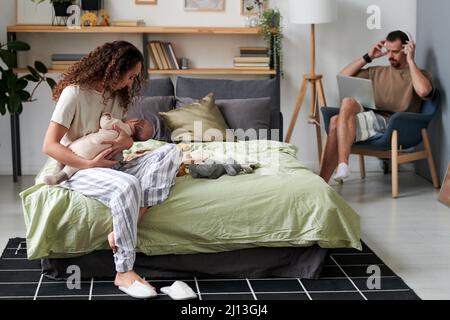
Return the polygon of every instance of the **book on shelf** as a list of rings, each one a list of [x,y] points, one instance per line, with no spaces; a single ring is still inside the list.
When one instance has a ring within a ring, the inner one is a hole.
[[[157,41],[156,44],[157,51],[160,58],[162,64],[163,70],[169,70],[169,66],[167,61],[166,61],[163,49],[161,42]]]
[[[243,70],[268,70],[266,71],[270,70],[270,67],[268,66],[262,67],[246,66],[235,66],[234,69]]]
[[[270,63],[270,58],[268,57],[235,57],[234,60],[235,63]]]
[[[168,65],[168,69],[172,70],[175,69],[175,65],[172,60],[170,54],[168,47],[168,44],[164,42],[161,42],[162,49],[164,56],[165,59]]]
[[[168,43],[168,46],[169,54],[174,64],[174,69],[179,70],[180,68],[179,63],[178,65],[178,60],[172,45],[171,43]]]
[[[268,55],[269,52],[269,48],[265,47],[240,47],[240,51],[241,55],[244,54],[253,54],[264,55],[262,54]]]
[[[267,64],[252,64],[241,63],[237,64],[234,64],[234,67],[237,68],[259,68],[264,69],[269,68],[271,67]]]
[[[152,41],[148,44],[149,48],[149,52],[154,64],[157,69],[162,70],[163,68],[163,66],[157,49],[155,41]]]
[[[162,70],[179,70],[180,68],[172,44],[158,41],[151,41],[149,44],[149,51],[153,64],[157,69]]]
[[[86,54],[52,54],[51,59],[53,61],[78,61],[82,59],[82,58],[86,56]]]
[[[118,26],[129,27],[144,26],[146,25],[144,20],[117,20],[111,22],[111,26]]]
[[[52,64],[55,65],[72,65],[79,62],[79,61],[74,60],[74,61],[69,60],[65,61],[61,61],[56,60],[52,61]]]

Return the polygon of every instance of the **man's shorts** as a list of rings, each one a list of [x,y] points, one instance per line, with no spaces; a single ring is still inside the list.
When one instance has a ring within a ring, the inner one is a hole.
[[[368,111],[360,104],[361,108],[361,112],[357,114],[356,121],[356,137],[355,142],[360,142],[367,141],[379,134],[383,134],[386,130],[387,124],[387,119],[381,115],[376,113],[373,111]]]

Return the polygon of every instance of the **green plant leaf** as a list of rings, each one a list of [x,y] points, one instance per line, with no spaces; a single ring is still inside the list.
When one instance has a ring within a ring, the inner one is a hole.
[[[36,70],[41,73],[46,74],[48,71],[47,67],[41,62],[39,61],[35,61],[34,65]]]
[[[53,90],[56,85],[57,84],[55,80],[51,78],[46,78],[46,80],[51,89]]]
[[[6,106],[8,99],[6,96],[4,97],[0,97],[0,113],[2,116],[6,114]]]
[[[8,110],[10,114],[20,113],[19,111],[21,108],[22,102],[20,96],[19,96],[15,94],[9,97],[7,104]]]
[[[18,51],[26,51],[30,50],[30,46],[27,43],[19,41],[11,41],[13,42],[8,42],[7,46],[9,50]]]
[[[9,51],[5,50],[0,50],[0,57],[3,61],[8,67],[10,69],[14,68],[16,60],[15,55],[15,54]]]
[[[39,80],[40,78],[41,80],[41,77],[39,73],[32,67],[31,66],[27,66],[28,69],[33,77]]]
[[[31,74],[29,74],[23,77],[26,80],[34,82],[38,82],[39,80],[39,78],[37,78]]]
[[[24,90],[22,90],[15,93],[21,98],[22,102],[26,102],[30,100],[31,96],[32,95],[28,92]]]
[[[8,75],[7,78],[7,86],[9,90],[7,91],[14,91],[15,87],[17,83],[17,75],[13,74],[14,75]]]
[[[20,91],[26,88],[28,84],[28,81],[24,79],[19,79],[16,84],[14,88],[14,91]]]

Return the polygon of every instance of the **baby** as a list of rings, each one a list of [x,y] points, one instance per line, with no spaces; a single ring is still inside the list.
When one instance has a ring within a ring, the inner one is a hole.
[[[80,138],[68,145],[69,149],[82,158],[90,160],[95,158],[99,154],[110,147],[112,146],[108,144],[101,144],[105,141],[112,141],[118,138],[119,134],[116,130],[112,129],[116,126],[132,137],[136,141],[147,141],[153,137],[154,131],[152,124],[144,119],[129,119],[124,122],[118,119],[113,118],[108,112],[102,115],[100,122],[100,129],[98,132],[90,134]],[[46,176],[43,181],[48,185],[56,185],[71,178],[71,177],[81,169],[63,165],[62,163],[58,163],[58,171],[53,175]]]

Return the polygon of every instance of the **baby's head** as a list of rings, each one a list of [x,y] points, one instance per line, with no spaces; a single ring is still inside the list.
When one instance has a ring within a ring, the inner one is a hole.
[[[125,123],[129,124],[133,131],[132,136],[135,141],[146,141],[152,139],[155,133],[153,125],[148,121],[144,119],[130,119],[125,121],[127,122]]]

